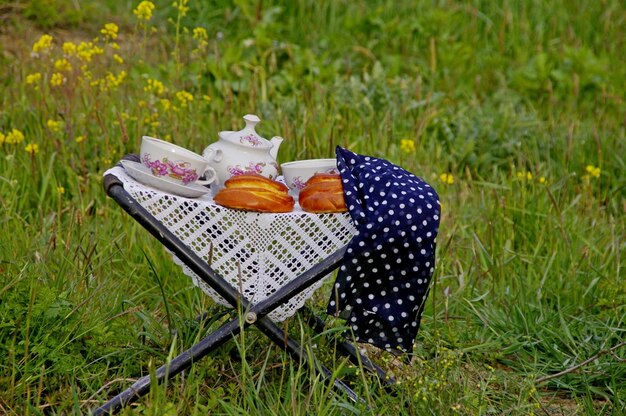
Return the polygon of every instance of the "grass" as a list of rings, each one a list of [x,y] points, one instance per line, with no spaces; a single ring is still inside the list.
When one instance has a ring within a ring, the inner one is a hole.
[[[332,156],[336,145],[391,160],[425,178],[439,191],[443,208],[435,279],[410,366],[379,353],[375,359],[402,381],[390,391],[331,352],[321,352],[322,360],[364,397],[373,414],[479,414],[620,415],[626,406],[625,287],[622,261],[626,253],[626,153],[624,36],[626,20],[620,1],[346,1],[222,1],[190,3],[186,11],[159,0],[149,20],[141,20],[133,13],[139,3],[99,1],[88,6],[65,0],[0,4],[4,23],[0,45],[0,204],[0,414],[82,414],[189,346],[223,319],[215,306],[184,277],[160,246],[103,194],[102,173],[125,153],[137,152],[142,134],[164,138],[199,152],[216,139],[216,132],[239,127],[243,113],[257,113],[264,120],[258,129],[264,137],[285,136],[279,161]],[[360,414],[368,411],[329,388],[318,375],[292,362],[256,331],[246,332],[164,386],[155,386],[147,396],[125,410],[125,414]],[[295,316],[287,322],[288,330],[308,348],[320,353],[341,328],[341,321],[329,324],[330,340],[312,336]],[[45,32],[53,36],[52,46],[32,55],[33,46]],[[63,64],[62,44],[87,42]],[[207,309],[215,312],[213,321],[200,323],[192,319]],[[99,31],[112,21],[119,27],[116,39]],[[310,303],[323,308],[327,296],[318,292]]]

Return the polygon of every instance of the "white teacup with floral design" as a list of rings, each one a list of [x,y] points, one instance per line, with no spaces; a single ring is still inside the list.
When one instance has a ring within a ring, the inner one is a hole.
[[[325,173],[334,174],[338,173],[336,159],[332,159],[311,159],[288,162],[281,164],[282,173],[286,184],[294,194],[298,194],[300,190],[304,187],[307,181],[316,173]]]
[[[155,138],[148,136],[143,136],[140,151],[140,159],[142,164],[149,168],[155,177],[163,178],[184,185],[196,184],[203,185],[207,185],[215,181],[216,177],[216,173],[205,158],[189,150],[171,143]],[[204,175],[204,180],[198,179]]]

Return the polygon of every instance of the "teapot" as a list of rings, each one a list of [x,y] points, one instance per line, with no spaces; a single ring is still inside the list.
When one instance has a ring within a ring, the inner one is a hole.
[[[279,168],[276,160],[278,149],[283,139],[277,136],[269,140],[262,137],[255,131],[255,126],[261,121],[257,115],[248,114],[243,117],[246,126],[240,131],[222,131],[218,133],[219,140],[209,145],[203,152],[203,156],[217,173],[216,185],[222,186],[226,180],[233,176],[244,174],[259,174],[274,180],[278,176]]]

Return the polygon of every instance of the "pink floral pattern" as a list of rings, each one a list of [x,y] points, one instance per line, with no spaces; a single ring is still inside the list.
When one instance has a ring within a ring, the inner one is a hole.
[[[256,163],[251,161],[247,166],[237,165],[232,165],[227,167],[227,170],[231,176],[235,176],[245,174],[262,174],[267,165],[272,167],[277,174],[278,170],[278,165],[274,162],[267,163],[265,162],[260,162]],[[268,178],[272,179],[277,175],[269,174],[268,176],[267,171],[264,176],[270,177]]]
[[[247,143],[251,144],[253,147],[257,147],[261,145],[262,145],[262,143],[260,139],[257,136],[251,135],[240,136],[240,143],[244,144]]]
[[[198,178],[198,175],[195,169],[190,168],[190,164],[188,162],[180,161],[172,161],[165,158],[161,160],[156,160],[152,161],[149,154],[145,154],[142,159],[144,165],[151,169],[153,175],[160,177],[161,176],[167,176],[182,181],[185,185],[191,182],[195,182]]]
[[[303,179],[299,176],[297,176],[293,178],[292,187],[293,187],[299,190],[302,190],[305,186],[306,181],[302,180]]]

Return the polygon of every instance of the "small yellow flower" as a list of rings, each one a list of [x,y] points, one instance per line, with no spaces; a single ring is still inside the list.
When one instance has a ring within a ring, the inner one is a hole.
[[[26,84],[30,85],[39,83],[41,79],[41,73],[37,72],[35,72],[35,73],[27,75],[26,80]]]
[[[170,110],[172,105],[171,104],[170,100],[166,99],[162,99],[161,98],[160,103],[164,111],[166,111],[166,112]]]
[[[54,62],[54,67],[57,72],[69,72],[73,69],[70,63],[67,59],[63,58],[59,59]]]
[[[56,121],[51,119],[46,121],[48,122],[46,123],[48,128],[51,132],[57,132],[61,131],[63,122],[59,121]]]
[[[415,150],[415,144],[413,140],[409,139],[402,139],[400,143],[400,147],[403,152],[408,153],[413,153]]]
[[[515,173],[517,174],[516,175],[519,180],[523,180],[525,179],[530,181],[533,177],[533,175],[532,173],[528,171],[524,172],[523,171],[519,171]]]
[[[208,40],[208,35],[206,29],[205,29],[201,27],[197,27],[193,29],[193,38],[199,41],[204,41]]]
[[[180,1],[176,1],[172,4],[178,10],[180,17],[184,17],[190,8],[187,6],[188,2],[188,0],[178,0]]]
[[[547,179],[543,176],[542,175],[539,179],[539,183],[544,185],[548,183]]]
[[[187,107],[188,103],[192,101],[194,99],[193,95],[186,91],[182,90],[177,92],[176,93],[176,97],[180,103],[181,107]]]
[[[601,169],[592,165],[587,165],[586,167],[586,171],[591,177],[595,178],[599,178],[601,174]]]
[[[113,58],[118,64],[123,64],[124,62],[123,58],[118,55],[119,54],[115,54],[114,53]]]
[[[165,91],[165,87],[161,81],[152,79],[148,79],[147,82],[147,86],[143,87],[145,92],[153,93],[158,96],[158,95],[162,95]]]
[[[106,23],[103,28],[100,32],[101,33],[109,40],[112,40],[117,39],[118,35],[119,28],[118,27],[115,23]]]
[[[69,56],[73,56],[76,52],[77,51],[77,47],[73,42],[69,41],[70,42],[64,42],[62,46],[62,49],[65,55]]]
[[[75,139],[75,141],[78,145],[79,144],[83,142],[84,142],[85,138],[85,137],[81,135],[82,136],[77,136]]]
[[[76,52],[77,56],[84,62],[91,62],[93,56],[100,55],[104,54],[104,50],[91,42],[81,42],[77,47]]]
[[[453,184],[454,182],[454,178],[452,174],[448,173],[443,173],[440,175],[440,179],[444,184],[449,185]]]
[[[53,74],[50,81],[50,85],[54,87],[56,87],[62,85],[65,81],[66,80],[62,73],[55,72],[57,73],[53,73]]]
[[[212,100],[211,96],[207,95],[203,95],[202,98],[204,101],[209,102]]]
[[[33,44],[32,51],[35,53],[45,52],[47,51],[51,48],[53,39],[52,36],[48,35],[49,34],[45,34],[40,37],[40,39]]]
[[[24,136],[22,132],[16,129],[12,129],[11,132],[8,133],[5,138],[5,142],[8,144],[17,144],[21,143],[24,139]]]
[[[62,186],[57,186],[56,188],[57,192],[59,195],[63,195],[65,192],[65,188]]]
[[[38,144],[34,143],[30,143],[26,145],[25,150],[28,153],[32,156],[39,152],[39,148]]]
[[[155,4],[150,1],[142,1],[133,12],[137,16],[138,20],[143,21],[148,21],[152,18],[152,14],[155,8]]]

